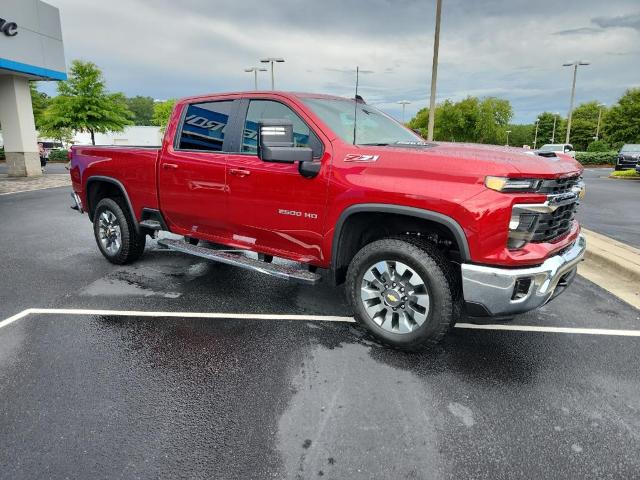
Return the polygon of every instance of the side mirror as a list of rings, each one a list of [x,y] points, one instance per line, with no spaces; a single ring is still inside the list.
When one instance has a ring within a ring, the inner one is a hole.
[[[313,150],[309,147],[295,147],[292,121],[286,120],[269,120],[265,119],[258,123],[258,155],[260,159],[266,162],[289,163],[299,162],[299,171],[301,175],[309,178],[314,177],[319,173],[320,167],[320,162],[313,162]]]

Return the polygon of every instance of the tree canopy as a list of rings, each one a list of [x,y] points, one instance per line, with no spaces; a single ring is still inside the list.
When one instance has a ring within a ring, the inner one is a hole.
[[[470,96],[458,102],[447,100],[436,106],[435,118],[434,139],[445,141],[474,142],[483,143],[505,143],[507,126],[513,114],[511,106],[508,100],[491,97],[480,99],[476,97]],[[417,114],[408,124],[409,128],[417,129],[426,134],[429,112],[428,107],[420,110]]]
[[[127,107],[124,95],[120,93],[108,93],[105,84],[101,71],[94,63],[74,60],[70,68],[68,81],[59,82],[57,89],[58,95],[52,99],[44,115],[43,126],[46,130],[57,130],[65,128],[81,131],[88,131],[91,135],[92,143],[95,144],[95,131],[101,133],[122,131],[125,126],[133,124],[131,120],[133,115]]]
[[[152,125],[151,121],[154,113],[154,98],[147,96],[139,96],[125,98],[128,109],[133,113],[133,122],[135,125],[146,126]]]
[[[176,102],[175,98],[159,102],[154,103],[154,109],[152,118],[151,123],[160,127],[163,134],[167,126],[174,106]]]
[[[608,111],[604,123],[604,128],[607,140],[611,143],[640,143],[640,88],[633,88],[626,91],[624,95]]]

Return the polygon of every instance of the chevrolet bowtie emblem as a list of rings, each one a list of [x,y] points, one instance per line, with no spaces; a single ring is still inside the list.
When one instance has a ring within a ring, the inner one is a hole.
[[[389,294],[388,293],[387,298],[393,302],[397,302],[398,300],[393,294]]]

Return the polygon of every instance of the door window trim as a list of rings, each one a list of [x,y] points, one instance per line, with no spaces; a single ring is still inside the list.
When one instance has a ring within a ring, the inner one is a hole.
[[[193,152],[207,154],[226,154],[233,153],[233,143],[232,139],[235,129],[235,119],[238,115],[240,106],[239,104],[241,100],[236,98],[229,99],[221,99],[199,100],[183,104],[183,109],[180,115],[180,118],[173,141],[173,150],[176,152]],[[229,119],[225,127],[226,130],[221,150],[188,149],[179,147],[185,120],[189,106],[210,103],[219,103],[221,102],[231,102],[231,107],[229,113]]]

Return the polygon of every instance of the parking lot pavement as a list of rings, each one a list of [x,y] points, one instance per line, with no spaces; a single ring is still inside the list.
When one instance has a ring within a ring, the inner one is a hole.
[[[638,205],[640,198],[640,181],[618,180],[606,178],[614,169],[604,168],[585,169],[584,176],[587,188],[586,196],[579,207],[577,217],[586,228],[611,237],[640,249],[640,209]]]
[[[0,328],[0,478],[427,478],[633,478],[640,469],[640,374],[638,370],[640,336],[456,329],[431,353],[407,355],[375,345],[350,322],[294,320],[257,320],[251,313],[350,316],[340,289],[294,286],[276,279],[159,250],[150,242],[144,258],[133,266],[119,267],[108,264],[97,251],[87,218],[69,210],[67,188],[0,196],[2,261],[0,321],[27,308],[173,312],[233,312],[250,314],[240,319],[96,314],[33,313]],[[512,325],[640,331],[640,312],[580,277],[570,290],[538,312],[519,317]]]

